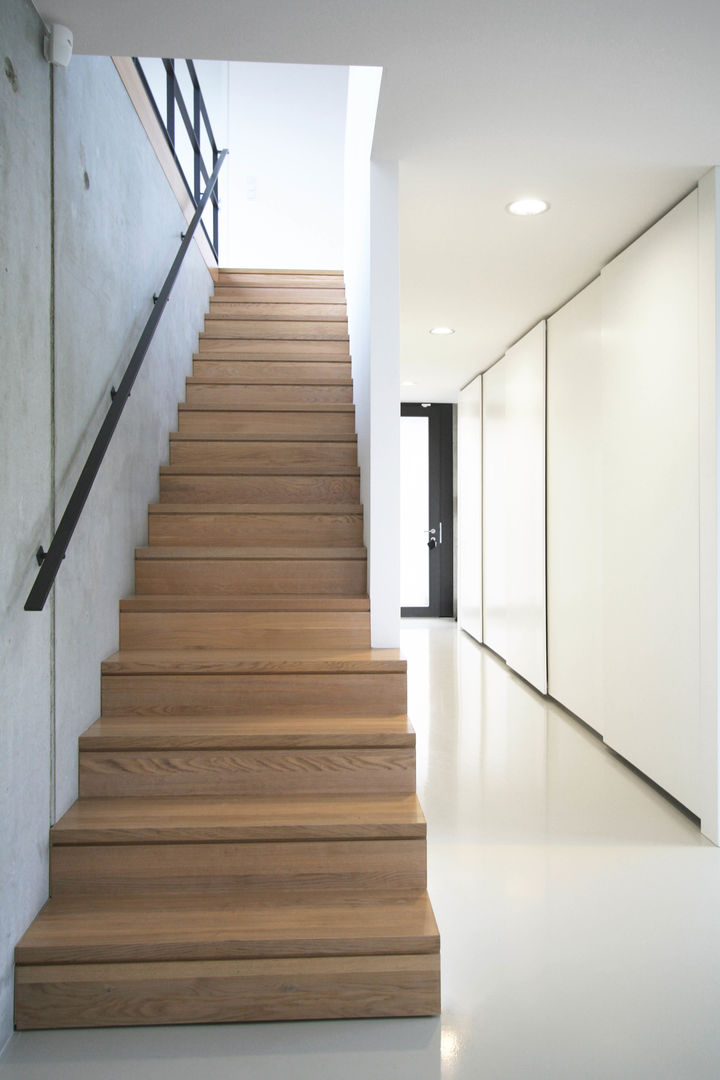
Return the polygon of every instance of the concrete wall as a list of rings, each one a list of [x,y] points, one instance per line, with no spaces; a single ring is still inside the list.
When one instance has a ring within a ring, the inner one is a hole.
[[[22,607],[36,573],[35,550],[50,541],[54,504],[59,518],[117,384],[177,248],[184,221],[152,149],[109,58],[74,57],[69,67],[51,73],[42,56],[42,26],[28,0],[2,0],[5,70],[0,87],[0,345],[4,378],[0,406],[0,601],[2,608],[0,687],[0,952],[0,1047],[12,1031],[12,949],[47,896],[48,827],[76,797],[77,735],[99,715],[100,661],[117,647],[118,599],[133,588],[133,547],[145,541],[147,503],[156,496],[159,463],[167,457],[167,431],[176,426],[175,404],[181,396],[212,282],[198,250],[193,244],[58,577],[55,591],[43,613],[25,613]],[[51,78],[54,85],[54,201],[51,195]]]
[[[57,504],[62,512],[110,400],[110,388],[117,385],[177,250],[185,223],[110,59],[75,56],[67,70],[58,72],[55,82],[55,404]],[[146,505],[157,498],[158,463],[167,459],[167,432],[176,427],[176,406],[183,393],[210,289],[210,277],[196,246],[192,245],[67,555],[56,585],[56,636],[57,812],[61,814],[76,797],[76,738],[99,714],[99,661],[117,647],[117,598],[133,590],[133,548],[146,540]]]
[[[32,617],[22,609],[36,572],[35,551],[49,537],[51,496],[50,239],[50,72],[42,56],[42,33],[37,15],[28,2],[1,2],[4,74],[0,72],[0,348],[3,382],[0,398],[0,752],[0,1048],[12,1031],[12,949],[47,894],[50,761],[52,607]]]

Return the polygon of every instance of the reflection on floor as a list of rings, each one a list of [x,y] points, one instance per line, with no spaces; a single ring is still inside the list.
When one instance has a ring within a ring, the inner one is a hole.
[[[441,1019],[369,1021],[16,1034],[2,1062],[4,1080],[193,1080],[206,1075],[216,1080],[303,1080],[307,1078],[442,1080],[715,1080],[720,1074],[720,852],[701,837],[696,826],[614,757],[583,727],[537,694],[448,621],[405,620],[402,643],[409,661],[410,714],[418,734],[418,789],[429,823],[429,883],[443,942],[443,1015]]]

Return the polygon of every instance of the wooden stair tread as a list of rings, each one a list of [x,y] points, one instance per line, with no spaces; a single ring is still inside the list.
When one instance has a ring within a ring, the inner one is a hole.
[[[265,340],[267,335],[283,339],[321,339],[348,340],[347,323],[347,314],[326,316],[322,314],[314,315],[306,313],[287,316],[278,311],[270,314],[239,314],[227,311],[219,317],[212,308],[205,316],[203,337],[232,337],[235,333],[244,338]]]
[[[225,302],[218,305],[211,300],[209,318],[213,320],[251,320],[257,322],[270,321],[347,323],[345,303],[316,303],[312,305],[298,303],[266,302],[257,303],[237,301],[232,305]]]
[[[302,595],[264,594],[246,595],[233,594],[219,595],[191,595],[135,594],[120,601],[120,612],[157,612],[162,611],[175,612],[274,611],[310,612],[321,611],[369,611],[369,598],[365,595],[354,596],[342,595]]]
[[[314,344],[320,341],[343,345],[347,348],[349,343],[346,326],[343,333],[337,328],[340,324],[329,323],[313,324],[304,334],[300,332],[301,322],[285,322],[279,328],[277,322],[247,324],[248,335],[241,334],[240,327],[225,326],[224,321],[219,321],[214,327],[199,333],[199,348],[210,342],[252,343],[254,345],[261,341],[279,345],[296,346],[300,343],[307,344]],[[320,334],[317,328],[321,325],[327,328],[325,334]],[[266,325],[267,331],[264,336],[260,331],[260,325]]]
[[[302,363],[342,364],[347,365],[350,361],[349,351],[331,353],[321,349],[315,354],[310,350],[300,353],[289,352],[282,349],[283,342],[270,340],[262,343],[262,347],[255,352],[246,348],[240,353],[215,349],[209,354],[203,351],[201,342],[198,351],[193,354],[193,361],[230,361],[236,364],[247,364],[255,362],[265,363],[269,362]],[[243,341],[242,345],[251,345],[252,341]],[[221,344],[227,339],[219,339]],[[305,346],[313,342],[303,342]]]
[[[274,285],[274,278],[277,282],[276,287],[285,287],[300,288],[304,287],[317,288],[326,283],[328,287],[339,288],[343,286],[344,277],[342,271],[264,270],[266,269],[228,268],[219,268],[212,271],[216,285],[226,286],[229,278],[230,285],[269,287]]]
[[[192,356],[195,361],[217,361],[237,363],[256,362],[309,363],[313,362],[349,364],[351,359],[346,342],[330,342],[296,341],[292,342],[269,339],[264,341],[223,339],[216,338],[200,340],[198,352]],[[343,349],[314,349],[308,348],[319,344],[338,346],[342,345]],[[281,348],[291,345],[295,348]],[[231,350],[230,345],[236,346]]]
[[[205,649],[117,651],[102,663],[103,675],[185,673],[222,674],[318,674],[406,672],[406,663],[398,649],[297,650],[225,650]]]
[[[356,433],[288,434],[280,434],[232,433],[226,434],[210,433],[170,432],[170,441],[197,442],[243,442],[262,443],[266,442],[275,443],[279,442],[302,443],[357,443],[357,437]]]
[[[151,546],[136,549],[136,559],[147,560],[283,560],[362,560],[366,559],[366,549],[362,547],[293,547],[249,547]]]
[[[99,717],[80,737],[80,751],[131,749],[198,748],[213,749],[292,747],[414,746],[415,740],[414,731],[405,715],[375,717],[299,718],[292,716],[162,716]]]
[[[293,515],[360,515],[363,511],[362,504],[342,504],[322,503],[283,504],[199,503],[167,503],[150,504],[147,511],[151,514],[206,514]]]
[[[299,795],[294,797],[190,797],[88,798],[78,800],[51,830],[52,845],[216,842],[235,841],[292,841],[397,839],[424,838],[426,834],[425,820],[416,795],[370,796]]]
[[[331,381],[324,377],[315,376],[293,377],[293,379],[267,376],[261,378],[242,373],[237,375],[195,375],[186,377],[186,385],[191,386],[207,385],[211,386],[236,385],[262,386],[277,387],[284,386],[297,387],[318,386],[342,386],[351,387],[353,383],[350,377],[337,377]]]
[[[16,948],[16,965],[95,963],[118,961],[238,959],[272,957],[385,955],[395,953],[433,953],[439,950],[439,935],[427,894],[405,896],[379,893],[373,895],[305,894],[301,901],[278,892],[255,894],[245,891],[239,897],[227,892],[149,897],[65,897],[50,899]]]
[[[216,282],[224,274],[260,276],[264,275],[292,277],[300,275],[327,278],[343,278],[345,272],[340,269],[268,268],[248,267],[237,267],[224,266],[211,269],[211,275]]]
[[[354,411],[355,406],[351,403],[295,403],[275,402],[271,404],[257,403],[216,403],[190,404],[185,402],[179,403],[178,408],[180,412],[250,412],[273,413],[281,412],[316,413],[349,413]]]
[[[336,476],[359,477],[359,466],[339,465],[335,466],[309,465],[282,466],[274,465],[233,464],[227,465],[181,464],[177,465],[160,466],[160,475],[172,477],[193,476],[228,477],[258,476],[277,477],[331,477]]]
[[[236,374],[207,372],[203,369],[197,374],[187,377],[208,385],[223,385],[212,380],[231,379],[230,385],[281,385],[285,383],[296,386],[311,386],[344,387],[348,386],[348,379],[341,368],[337,373],[305,374],[295,371],[284,371],[277,375],[267,370],[268,366],[283,362],[269,361],[265,364],[239,361],[234,365],[243,369]]]

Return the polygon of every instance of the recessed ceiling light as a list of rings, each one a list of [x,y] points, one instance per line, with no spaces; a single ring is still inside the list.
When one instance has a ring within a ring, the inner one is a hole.
[[[401,382],[402,387],[403,386],[412,386],[416,385],[414,381],[409,380],[405,380]]]
[[[523,198],[510,203],[506,206],[506,210],[511,214],[518,216],[535,216],[546,212],[549,208],[549,203],[541,199],[535,198]]]
[[[455,333],[454,329],[449,327],[439,326],[431,329],[429,333],[433,335],[451,335]]]

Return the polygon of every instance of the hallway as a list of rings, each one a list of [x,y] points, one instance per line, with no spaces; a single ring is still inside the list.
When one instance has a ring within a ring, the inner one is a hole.
[[[710,1080],[720,1074],[720,851],[701,837],[695,825],[613,756],[591,732],[537,694],[449,621],[405,620],[401,642],[409,663],[409,714],[418,734],[418,792],[429,823],[429,888],[442,934],[443,1010],[442,1019],[23,1033],[14,1037],[0,1067],[4,1080],[193,1080],[206,1074],[216,1080],[303,1080],[313,1078],[428,1080],[539,1080]]]

